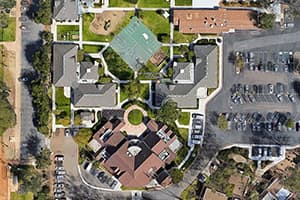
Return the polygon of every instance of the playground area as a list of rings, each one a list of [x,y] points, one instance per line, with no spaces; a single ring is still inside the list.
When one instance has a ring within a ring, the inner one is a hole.
[[[120,11],[104,11],[106,12],[94,14],[96,15],[89,27],[92,32],[99,35],[108,35],[114,32],[118,27],[121,21],[122,22],[126,15],[126,12]]]

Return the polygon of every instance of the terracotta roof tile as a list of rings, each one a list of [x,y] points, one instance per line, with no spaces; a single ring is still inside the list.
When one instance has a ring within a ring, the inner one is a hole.
[[[219,8],[221,9],[196,9],[190,10],[186,9],[180,10],[174,10],[174,25],[179,27],[179,32],[186,33],[214,33],[218,34],[224,32],[228,32],[233,29],[244,30],[249,30],[258,29],[255,25],[255,21],[251,17],[254,11],[244,10],[231,10],[225,9]]]

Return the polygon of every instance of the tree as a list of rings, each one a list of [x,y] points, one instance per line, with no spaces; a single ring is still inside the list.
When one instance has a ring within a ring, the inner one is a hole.
[[[92,132],[91,129],[85,128],[81,129],[80,129],[77,135],[73,137],[74,141],[80,146],[83,147],[88,144],[88,143],[92,136]]]
[[[138,99],[138,95],[141,89],[141,86],[138,80],[136,79],[131,81],[126,85],[125,86],[125,90],[126,90],[128,94],[128,98],[132,100],[136,99],[137,97]]]
[[[16,5],[16,1],[14,0],[0,0],[0,10],[6,9],[10,9],[9,10],[15,6]]]
[[[9,128],[13,127],[16,123],[16,116],[14,110],[12,106],[9,102],[7,98],[9,95],[10,90],[9,89],[4,82],[0,81],[0,136]]]
[[[220,114],[218,118],[218,125],[219,129],[223,130],[223,131],[227,129],[228,127],[228,122],[226,118],[223,114]]]
[[[84,60],[84,51],[85,50],[82,49],[78,50],[77,55],[77,61],[80,62]]]
[[[46,25],[50,25],[51,23],[51,19],[52,15],[51,10],[51,0],[39,0],[38,3],[38,8],[36,12],[34,13],[33,14],[34,20],[36,23],[40,23]]]
[[[291,118],[289,118],[286,123],[286,127],[292,129],[294,126],[294,120]]]
[[[51,43],[53,40],[53,34],[47,31],[43,31],[41,34],[42,39],[46,41],[47,43]]]
[[[271,29],[273,27],[275,20],[275,14],[260,13],[258,16],[258,27],[265,29]]]
[[[170,173],[171,179],[172,177],[172,182],[175,184],[179,183],[183,178],[184,174],[182,170],[175,168],[173,168]]]
[[[172,124],[178,119],[180,114],[180,110],[177,107],[177,103],[171,100],[169,100],[163,104],[158,112],[157,119],[158,120],[162,122],[167,124],[168,125]]]
[[[39,169],[44,169],[48,167],[51,163],[50,156],[51,153],[49,149],[46,148],[42,150],[36,158],[36,167]]]
[[[8,25],[8,14],[2,13],[0,13],[0,28],[6,28]]]

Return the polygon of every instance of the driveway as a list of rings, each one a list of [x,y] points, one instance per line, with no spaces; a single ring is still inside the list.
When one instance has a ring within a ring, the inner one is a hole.
[[[51,151],[55,154],[64,154],[64,166],[66,173],[65,180],[65,184],[66,196],[74,200],[91,199],[89,200],[116,199],[131,199],[131,193],[127,192],[108,192],[94,189],[84,184],[81,179],[78,170],[78,146],[71,137],[64,137],[64,129],[57,129],[53,136],[51,140]]]

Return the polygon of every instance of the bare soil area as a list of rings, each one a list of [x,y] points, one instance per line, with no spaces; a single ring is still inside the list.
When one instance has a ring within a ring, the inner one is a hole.
[[[119,23],[122,22],[123,18],[126,16],[126,12],[120,11],[104,11],[106,12],[94,14],[96,15],[94,19],[90,25],[90,29],[93,33],[101,35],[108,35],[115,31]]]

